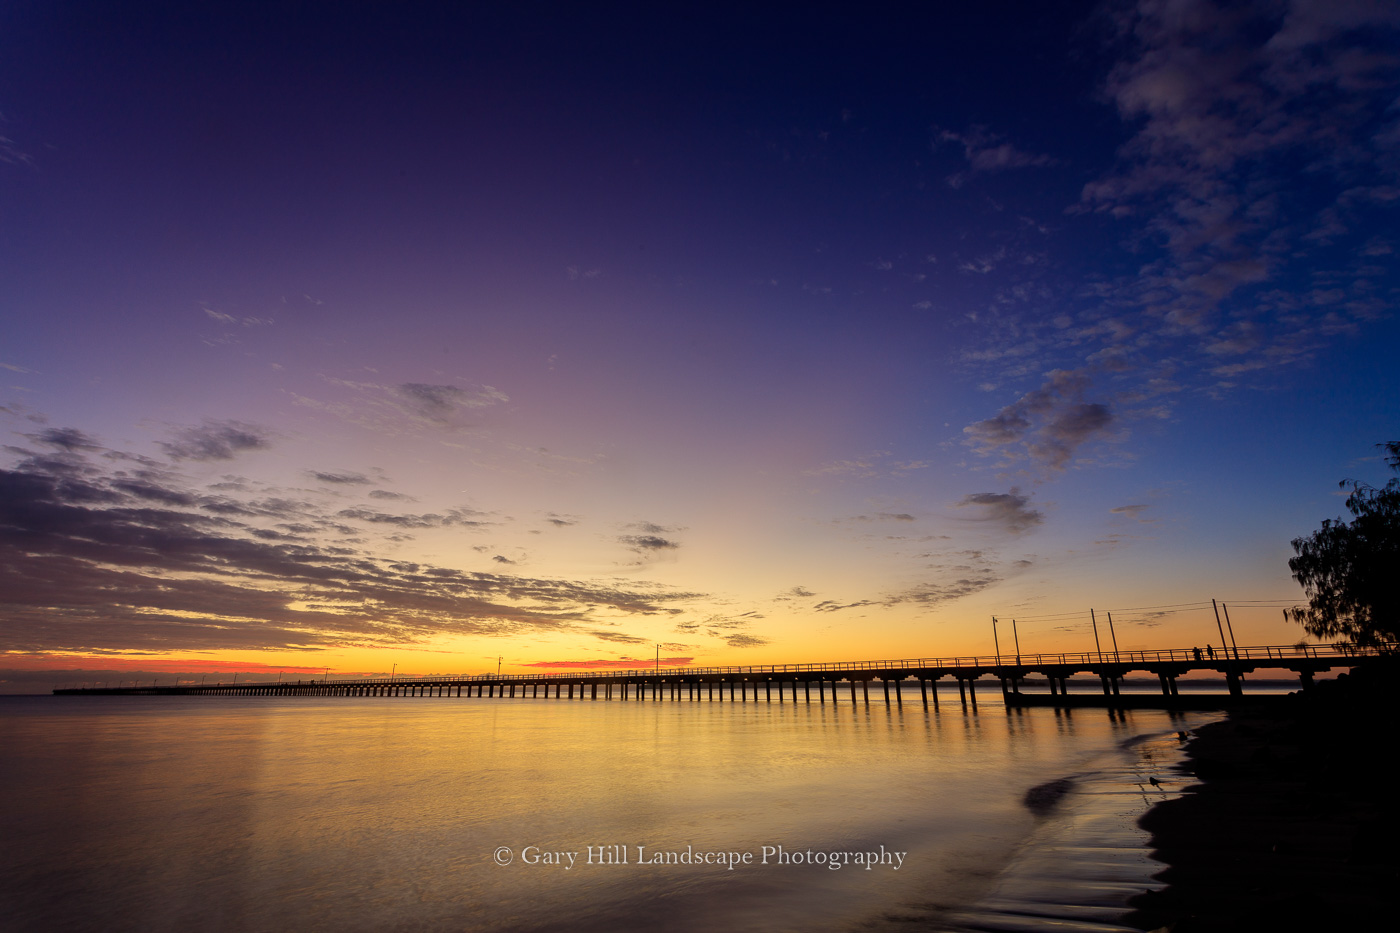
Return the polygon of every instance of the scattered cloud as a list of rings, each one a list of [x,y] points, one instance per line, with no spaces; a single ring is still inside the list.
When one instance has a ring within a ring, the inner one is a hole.
[[[971,520],[989,524],[1012,534],[1022,534],[1043,523],[1044,517],[1041,512],[1029,507],[1030,496],[1021,495],[1014,486],[1008,493],[973,493],[965,496],[955,504],[959,509],[973,509],[977,513]]]
[[[93,438],[81,431],[71,428],[56,428],[41,432],[22,435],[33,442],[62,449],[69,452],[84,451],[91,451],[100,449],[100,444]]]
[[[366,428],[392,436],[411,432],[462,431],[479,427],[486,410],[509,401],[505,393],[491,386],[418,383],[387,384],[327,378],[329,385],[352,392],[351,401],[327,402],[303,396],[293,396],[298,405],[326,411]]]
[[[932,462],[921,460],[892,460],[892,452],[887,450],[877,450],[856,458],[843,460],[829,461],[818,466],[803,471],[802,475],[811,476],[828,476],[850,478],[871,478],[881,476],[905,476],[915,471],[928,468]]]
[[[616,658],[612,659],[593,659],[546,661],[528,663],[518,665],[522,667],[564,671],[573,670],[633,670],[651,667],[658,663],[657,658]],[[673,668],[689,666],[694,663],[694,658],[686,656],[660,657],[659,662],[663,668]]]
[[[350,485],[369,484],[373,481],[362,474],[356,473],[337,473],[331,472],[309,471],[309,475],[321,482],[336,485]]]
[[[246,451],[264,450],[270,448],[273,435],[269,429],[235,420],[218,421],[206,419],[201,426],[181,428],[174,432],[174,441],[157,443],[171,459],[208,462],[229,460]]]
[[[975,126],[963,133],[944,131],[937,137],[940,143],[954,142],[962,146],[968,166],[967,170],[950,176],[945,180],[952,187],[961,188],[972,175],[1024,168],[1049,166],[1058,164],[1058,160],[1049,155],[1032,153],[1021,150],[991,132],[984,126]]]
[[[654,535],[626,535],[618,537],[618,541],[631,548],[640,552],[670,550],[678,549],[680,545],[673,541]]]
[[[94,463],[85,448],[101,446],[79,432],[59,431],[42,434],[53,453],[10,450],[21,457],[13,469],[0,469],[0,609],[7,623],[0,632],[0,650],[25,652],[254,650],[428,644],[449,634],[502,635],[536,631],[589,633],[605,618],[674,613],[674,604],[704,597],[652,584],[616,584],[472,572],[376,557],[335,536],[354,530],[303,501],[249,490],[244,482],[223,481],[205,490],[183,484],[176,475],[143,458],[107,451]],[[352,519],[403,526],[474,522],[465,509],[424,516],[395,516],[349,510]],[[204,431],[171,444],[184,458],[209,457],[209,445],[239,446],[222,430]]]
[[[1063,469],[1073,457],[1078,448],[1091,439],[1105,434],[1115,418],[1106,403],[1085,401],[1084,392],[1090,383],[1086,371],[1054,370],[1048,374],[1041,387],[1026,394],[991,417],[964,428],[967,442],[981,455],[997,453],[1010,460],[1025,456],[1043,467],[1055,470]]]
[[[481,518],[484,514],[470,509],[452,509],[440,514],[436,513],[420,514],[392,514],[364,508],[346,508],[336,513],[339,517],[375,524],[392,525],[404,528],[428,528],[452,526],[479,526],[490,524]]]

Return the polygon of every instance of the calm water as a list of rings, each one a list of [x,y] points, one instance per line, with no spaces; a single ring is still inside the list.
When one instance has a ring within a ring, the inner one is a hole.
[[[787,930],[950,929],[974,905],[1005,894],[1015,872],[1086,826],[1090,813],[1111,823],[1104,846],[1134,846],[1132,820],[1155,800],[1144,789],[1148,771],[1163,777],[1178,731],[1211,719],[1211,714],[1007,711],[994,701],[970,712],[946,698],[941,709],[817,705],[417,698],[270,699],[0,697],[0,914],[7,930],[396,931],[539,930]],[[1076,775],[1079,789],[1113,785],[1109,796],[1071,794],[1052,817],[1034,815],[1022,802],[1029,787]],[[830,867],[831,859],[863,860],[872,852],[883,864]],[[682,864],[711,852],[740,864]],[[660,852],[671,864],[638,864]]]

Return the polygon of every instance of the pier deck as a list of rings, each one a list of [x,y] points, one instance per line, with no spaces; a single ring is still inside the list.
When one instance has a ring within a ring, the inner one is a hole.
[[[1292,672],[1305,687],[1316,674],[1339,667],[1357,667],[1380,656],[1380,652],[1337,646],[1260,646],[1225,650],[1215,657],[1198,656],[1198,649],[1074,653],[697,668],[641,669],[581,672],[311,680],[278,682],[142,684],[54,688],[56,695],[429,697],[748,702],[844,702],[869,704],[872,690],[883,703],[904,704],[906,690],[917,684],[919,700],[926,706],[940,703],[939,681],[953,681],[960,702],[976,704],[977,688],[989,679],[1008,705],[1049,705],[1198,706],[1202,695],[1179,693],[1178,678],[1196,673],[1223,676],[1228,692],[1215,698],[1236,701],[1244,697],[1244,676],[1259,671]],[[1161,694],[1122,693],[1123,678],[1137,671],[1157,676]],[[1097,678],[1101,691],[1070,692],[1070,678],[1084,673]]]

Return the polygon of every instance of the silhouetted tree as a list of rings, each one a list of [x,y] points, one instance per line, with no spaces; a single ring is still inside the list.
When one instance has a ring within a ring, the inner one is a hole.
[[[1291,541],[1297,556],[1289,560],[1290,569],[1309,597],[1309,606],[1291,609],[1289,617],[1302,624],[1307,632],[1319,638],[1344,640],[1358,646],[1389,648],[1400,639],[1400,479],[1392,479],[1381,489],[1351,479],[1339,485],[1352,488],[1345,505],[1353,516],[1353,521],[1325,520],[1317,533]],[[1400,474],[1400,441],[1380,445],[1388,454],[1386,459],[1391,468]]]

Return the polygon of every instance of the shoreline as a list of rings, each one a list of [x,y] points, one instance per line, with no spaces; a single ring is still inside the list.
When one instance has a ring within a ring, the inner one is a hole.
[[[1124,922],[1138,929],[1179,933],[1383,928],[1393,921],[1392,887],[1400,878],[1400,812],[1382,762],[1394,729],[1385,668],[1354,672],[1283,698],[1286,702],[1241,706],[1195,731],[1178,771],[1198,782],[1179,796],[1155,805],[1138,822],[1151,836],[1152,856],[1168,866],[1155,877],[1167,887],[1133,897]]]
[[[1138,822],[1160,797],[1177,797],[1186,782],[1177,780],[1172,767],[1185,759],[1182,730],[1200,728],[1212,721],[1196,711],[1119,741],[1075,770],[1029,788],[1020,802],[1036,819],[1035,825],[983,894],[936,917],[926,929],[952,932],[1062,929],[1098,933],[1136,933],[1126,921],[1131,897],[1166,885],[1156,879],[1162,864],[1152,858],[1148,834]],[[1163,781],[1163,787],[1151,784],[1153,776]]]

